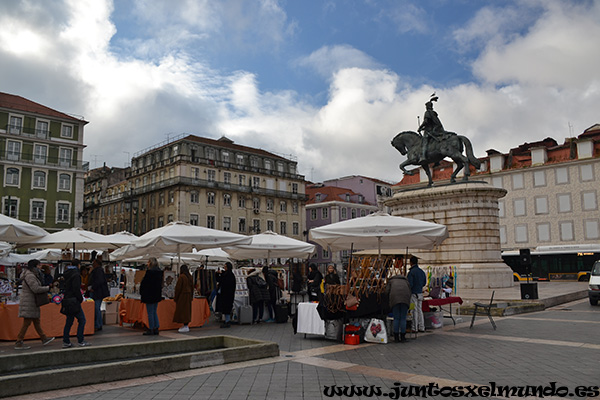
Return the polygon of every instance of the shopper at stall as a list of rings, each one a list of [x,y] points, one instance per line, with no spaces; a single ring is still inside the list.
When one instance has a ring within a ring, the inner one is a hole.
[[[43,282],[42,282],[44,286],[51,286],[54,281],[54,278],[51,273],[50,266],[46,264],[45,263],[42,267]]]
[[[79,260],[73,260],[71,264],[65,268],[64,277],[64,283],[65,287],[64,296],[62,301],[61,312],[66,315],[66,320],[63,332],[63,348],[69,348],[73,346],[70,340],[70,331],[76,317],[78,321],[77,334],[78,344],[81,348],[91,345],[84,338],[84,332],[86,321],[85,315],[81,305],[83,301],[83,296],[81,290],[81,277],[79,268],[80,264]]]
[[[331,264],[327,266],[327,272],[324,279],[325,281],[325,285],[340,285],[341,283],[340,278],[337,272],[335,265]]]
[[[309,272],[307,277],[307,281],[309,297],[309,301],[320,301],[322,296],[321,290],[320,286],[323,279],[323,277],[316,264],[313,263],[309,265]]]
[[[89,282],[89,277],[90,275],[88,266],[82,266],[80,269],[81,288],[84,292],[85,296],[89,296],[88,288]]]
[[[162,300],[163,272],[159,267],[157,259],[153,257],[148,260],[146,272],[140,284],[140,290],[141,302],[146,304],[149,327],[142,335],[159,335],[159,321],[157,311],[158,307],[158,303]]]
[[[88,290],[95,304],[95,313],[94,326],[96,331],[102,330],[103,325],[101,309],[102,302],[104,298],[109,297],[110,294],[105,274],[100,260],[97,257],[92,264],[93,268],[88,281]]]
[[[415,304],[414,316],[413,320],[414,328],[421,332],[425,331],[424,317],[422,312],[423,292],[423,287],[425,287],[427,283],[427,278],[425,273],[418,265],[418,258],[415,256],[411,256],[410,261],[411,267],[407,276],[408,281],[410,285],[412,294],[411,303]]]
[[[40,308],[36,305],[35,298],[35,294],[42,293],[47,293],[50,287],[42,285],[41,281],[40,260],[34,259],[29,261],[26,268],[24,268],[20,276],[22,283],[22,288],[19,306],[18,316],[24,319],[21,329],[18,334],[14,348],[18,350],[25,350],[30,348],[30,346],[26,346],[23,341],[29,327],[32,323],[44,346],[48,344],[54,340],[54,337],[48,338],[45,334],[41,326],[40,315]]]
[[[405,276],[399,274],[389,278],[386,289],[389,301],[389,306],[392,311],[394,320],[393,323],[393,332],[395,342],[406,342],[406,320],[409,307],[411,300],[411,289],[408,280]]]
[[[293,293],[297,293],[301,291],[302,291],[303,285],[303,278],[302,274],[298,265],[296,265],[293,270],[292,277],[292,285],[291,290]]]
[[[261,270],[255,269],[250,269],[246,280],[249,292],[249,301],[253,310],[253,325],[261,322],[263,318],[265,302],[271,299],[270,297],[266,281],[263,279]]]
[[[266,322],[275,322],[275,314],[274,307],[277,303],[278,298],[281,297],[279,293],[280,290],[278,280],[277,272],[271,269],[266,265],[262,268],[263,278],[267,283],[267,287],[269,294],[269,298],[266,302],[266,306],[269,313],[269,318]]]
[[[224,271],[219,271],[216,278],[218,283],[218,290],[216,307],[216,311],[222,313],[225,317],[225,322],[221,324],[221,328],[230,328],[231,320],[231,313],[233,306],[236,287],[236,279],[232,271],[233,266],[230,262],[226,262],[224,266]]]
[[[182,323],[183,327],[179,328],[179,332],[182,333],[189,332],[189,324],[191,320],[192,312],[192,305],[194,288],[193,285],[193,279],[186,264],[183,264],[180,269],[180,274],[175,287],[174,296],[174,300],[176,304],[175,314],[174,312],[173,322],[178,323]]]

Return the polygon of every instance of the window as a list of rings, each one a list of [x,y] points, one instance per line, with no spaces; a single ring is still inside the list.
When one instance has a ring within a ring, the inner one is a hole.
[[[298,192],[298,184],[296,183],[292,183],[292,192],[293,194],[297,194]]]
[[[59,191],[70,191],[71,189],[71,174],[62,173],[60,174],[59,175]]]
[[[168,214],[167,219],[167,223],[173,222],[173,214]]]
[[[34,156],[33,154],[34,163],[39,164],[45,164],[47,159],[47,155],[48,147],[44,145],[38,144],[34,144]]]
[[[311,220],[316,220],[317,218],[317,210],[315,209],[311,209]]]
[[[256,157],[250,157],[250,163],[251,167],[256,168],[258,168],[259,164],[258,158]]]
[[[527,225],[516,225],[515,228],[515,242],[518,243],[523,243],[528,242],[528,240]]]
[[[366,210],[362,209],[361,208],[360,215],[362,217],[366,216]]]
[[[281,162],[277,162],[277,170],[278,172],[282,172],[283,174],[284,170],[284,164]]]
[[[245,218],[239,218],[238,223],[238,232],[241,233],[245,233],[246,231],[246,222]]]
[[[158,219],[157,223],[157,227],[160,227],[164,226],[164,216],[159,216]]]
[[[287,202],[285,201],[281,201],[280,204],[280,212],[285,213],[287,212]]]
[[[588,239],[598,239],[600,238],[599,231],[599,224],[597,219],[592,219],[590,220],[585,220],[584,223],[584,230],[585,238]]]
[[[9,160],[16,161],[20,160],[21,152],[21,142],[17,141],[7,140],[7,159]]]
[[[539,242],[549,242],[550,240],[550,223],[538,223],[536,229],[537,227],[537,238]]]
[[[47,121],[38,120],[36,123],[36,136],[42,138],[47,138],[49,133],[49,122]]]
[[[265,160],[264,162],[264,166],[266,170],[270,170],[272,169],[272,165],[270,160]]]
[[[513,173],[512,176],[512,182],[513,190],[519,189],[523,189],[524,185],[523,174],[521,173]]]
[[[266,211],[269,212],[273,212],[274,208],[274,203],[273,199],[267,199],[266,204]]]
[[[17,218],[18,203],[18,199],[4,197],[3,200],[4,205],[3,209],[3,214],[13,218]]]
[[[299,235],[299,223],[297,222],[293,222],[292,225],[293,230],[292,233],[294,235]]]
[[[347,219],[347,208],[341,208],[341,219]]]
[[[322,208],[321,209],[322,219],[327,219],[329,218],[328,211],[329,213],[329,209],[325,207],[324,207]]]
[[[259,211],[260,209],[260,199],[258,198],[253,198],[253,208],[255,211]]]
[[[171,192],[170,190],[168,194],[169,196],[169,204],[173,204],[174,202],[174,192],[172,189]]]
[[[198,214],[190,214],[190,225],[197,226],[198,226]]]
[[[214,170],[207,170],[207,178],[208,182],[215,182],[216,178],[216,171]]]
[[[199,195],[198,191],[191,191],[190,194],[190,202],[193,203],[199,203]]]
[[[499,218],[504,218],[505,216],[505,204],[504,200],[499,200],[498,202]]]
[[[207,192],[207,204],[210,205],[215,205],[215,193],[213,192]]]
[[[59,153],[59,164],[62,166],[67,166],[67,167],[71,165],[72,157],[72,149],[68,148],[60,148]]]
[[[227,216],[225,217],[223,217],[223,231],[231,231],[231,217]]]
[[[159,206],[163,206],[165,203],[165,194],[164,192],[160,192],[159,195]]]
[[[241,208],[245,209],[246,207],[246,199],[244,195],[238,195],[238,207]]]
[[[229,207],[231,207],[231,195],[226,193],[226,194],[223,195],[223,205]]]
[[[42,200],[32,200],[31,203],[31,213],[30,220],[33,221],[42,221],[44,220],[44,216],[45,202]]]
[[[563,241],[570,241],[574,240],[573,227],[573,222],[571,221],[561,221],[563,222],[559,222],[559,226],[561,239]]]
[[[548,214],[548,200],[546,196],[542,196],[540,197],[536,197],[535,200],[535,214]]]
[[[225,185],[226,184],[231,184],[231,173],[229,172],[224,172],[223,176]]]
[[[238,165],[243,165],[244,163],[244,156],[239,154],[237,155],[236,156],[236,161]]]
[[[22,119],[21,117],[11,116],[10,119],[10,126],[9,124],[11,134],[19,134],[21,133],[22,125]]]
[[[329,251],[326,249],[322,249],[322,258],[324,259],[328,259],[329,257]]]
[[[156,200],[154,192],[153,194],[150,194],[150,207],[155,207],[156,205]]]
[[[596,192],[594,191],[590,191],[588,192],[582,192],[581,197],[582,195],[582,209],[585,211],[597,210]]]
[[[286,235],[287,233],[287,222],[285,221],[281,221],[280,224],[280,234],[282,235]]]
[[[556,180],[556,184],[565,184],[569,183],[568,167],[561,167],[555,169]]]
[[[207,148],[206,151],[206,157],[210,160],[214,160],[215,158],[215,149],[211,148]]]
[[[546,178],[545,171],[541,170],[543,171],[535,171],[533,174],[534,187],[546,186]]]
[[[502,177],[495,176],[497,177],[493,177],[491,181],[493,187],[498,188],[503,188],[503,186]]]
[[[194,179],[200,179],[200,169],[198,168],[192,167],[191,170],[191,177]]]
[[[207,228],[214,229],[215,229],[215,216],[209,215],[207,217]]]
[[[155,220],[152,216],[150,219],[149,217],[149,230],[151,230],[155,229]]]
[[[294,214],[298,214],[298,210],[299,210],[298,206],[298,202],[292,202],[292,213]]]
[[[66,138],[73,138],[73,126],[69,125],[63,125],[61,131],[61,137]]]
[[[16,168],[7,168],[5,184],[8,186],[19,186],[20,184],[20,170]]]
[[[571,204],[571,198],[570,194],[566,193],[567,194],[558,194],[557,197],[558,209],[559,213],[563,213],[572,211]]]
[[[505,244],[507,243],[506,226],[500,226],[499,230],[500,242],[501,244]]]
[[[272,220],[267,220],[267,230],[270,231],[274,231],[274,221]]]
[[[289,166],[289,170],[290,174],[295,174],[296,172],[296,168],[294,164],[290,164]]]
[[[253,184],[252,185],[253,188],[260,188],[260,177],[253,177],[252,180]]]
[[[68,203],[59,203],[61,202],[57,203],[57,213],[56,222],[59,223],[69,223],[70,219],[70,204]]]
[[[582,182],[585,181],[593,181],[594,177],[593,168],[591,164],[587,164],[585,165],[581,165],[580,168],[580,178]]]
[[[32,187],[38,189],[45,189],[46,187],[46,173],[43,171],[34,171],[33,176],[33,178]]]
[[[245,186],[246,184],[246,176],[244,175],[239,175],[238,177],[239,181],[239,185],[241,186]]]
[[[260,224],[260,220],[258,219],[253,219],[253,224],[252,231],[257,234],[261,232]]]
[[[356,216],[356,209],[352,209],[351,212],[351,217],[352,219],[356,218],[357,214]]]

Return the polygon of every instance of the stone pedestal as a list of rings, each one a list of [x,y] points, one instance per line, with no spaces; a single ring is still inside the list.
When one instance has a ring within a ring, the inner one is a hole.
[[[458,288],[496,288],[509,287],[513,285],[512,269],[502,262],[499,230],[498,199],[506,196],[506,190],[494,187],[484,182],[468,182],[436,187],[401,191],[397,190],[392,198],[385,201],[384,205],[390,208],[393,215],[433,222],[446,225],[450,236],[439,246],[432,250],[409,249],[409,252],[423,259],[422,266],[456,266],[458,270]]]

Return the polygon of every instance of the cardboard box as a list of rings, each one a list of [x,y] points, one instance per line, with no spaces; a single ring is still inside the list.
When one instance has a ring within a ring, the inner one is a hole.
[[[116,301],[114,302],[104,302],[106,312],[109,313],[118,313],[119,309],[120,302]]]
[[[104,324],[109,325],[119,324],[119,314],[115,312],[116,313],[112,313],[106,312],[104,315]]]

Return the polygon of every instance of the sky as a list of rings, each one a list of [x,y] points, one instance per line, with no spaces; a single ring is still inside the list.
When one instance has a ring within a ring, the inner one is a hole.
[[[600,121],[600,50],[600,0],[413,0],[24,0],[0,2],[0,91],[21,96],[57,110],[86,119],[84,160],[93,168],[102,166],[127,167],[134,154],[187,133],[217,139],[224,135],[240,145],[260,148],[298,161],[298,170],[307,180],[315,182],[351,175],[361,175],[394,183],[403,179],[398,165],[406,159],[389,144],[398,131],[416,130],[432,92],[440,98],[434,106],[445,129],[469,137],[479,158],[491,148],[504,153],[521,144],[551,137],[561,143]]]

